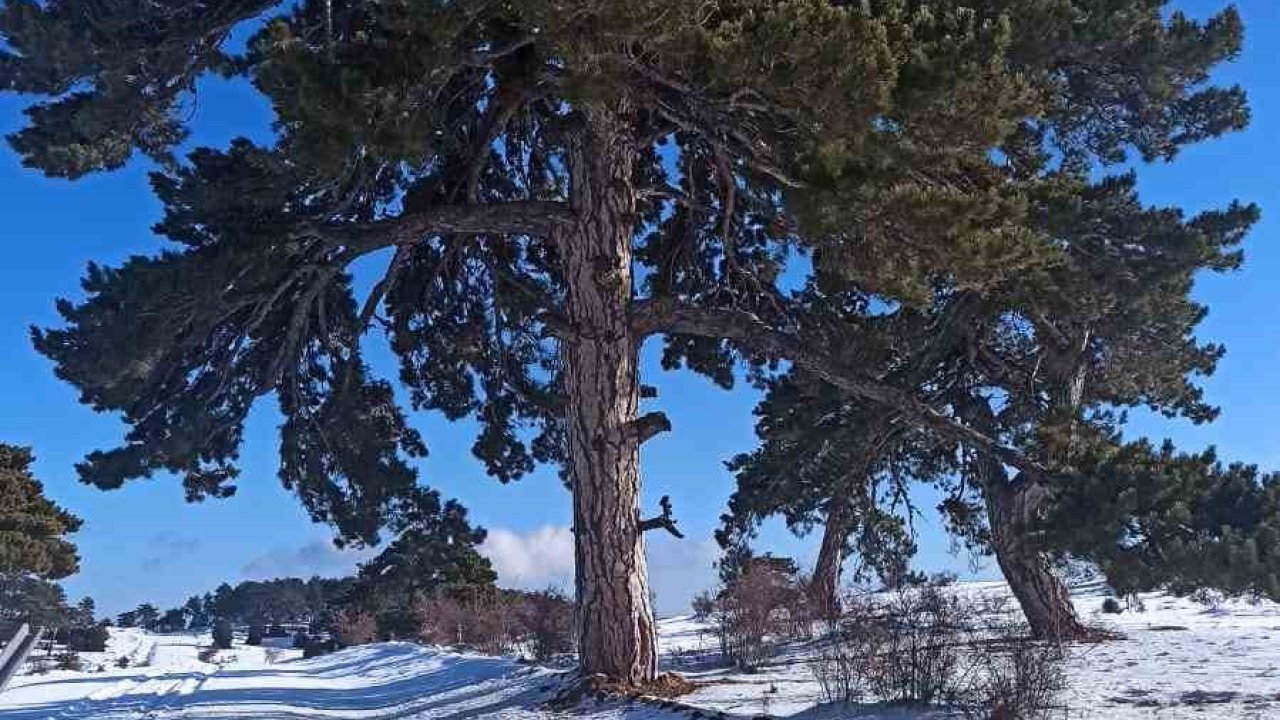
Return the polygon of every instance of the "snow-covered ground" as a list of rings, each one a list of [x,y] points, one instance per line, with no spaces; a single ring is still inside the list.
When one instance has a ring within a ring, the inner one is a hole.
[[[22,675],[0,698],[0,720],[187,720],[328,718],[342,720],[380,720],[394,718],[562,718],[570,715],[541,707],[565,677],[559,671],[520,664],[510,659],[461,654],[402,643],[370,645],[304,661],[291,649],[236,647],[204,662],[197,656],[209,637],[193,635],[154,635],[134,630],[114,631],[106,654],[84,654],[86,671]],[[1074,648],[1069,663],[1070,686],[1063,718],[1133,720],[1138,718],[1228,720],[1280,720],[1280,606],[1270,603],[1227,602],[1212,608],[1187,600],[1158,595],[1144,596],[1145,611],[1101,615],[1102,592],[1086,590],[1077,595],[1077,607],[1087,616],[1124,634],[1126,639]],[[706,627],[686,616],[661,622],[661,641],[668,669],[678,670],[698,685],[681,703],[746,719],[764,714],[801,720],[941,718],[945,715],[879,707],[820,706],[819,689],[807,665],[803,646],[784,651],[756,673],[747,674],[710,666],[716,641]],[[593,720],[661,720],[689,715],[642,704],[590,703],[571,714]],[[1003,585],[963,584],[957,589],[968,594],[1004,594]],[[124,654],[132,666],[118,669],[113,662]]]

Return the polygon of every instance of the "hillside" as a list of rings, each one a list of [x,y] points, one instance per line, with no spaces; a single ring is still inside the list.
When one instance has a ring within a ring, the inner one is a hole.
[[[20,676],[0,700],[0,716],[6,720],[69,719],[104,720],[211,720],[232,718],[378,720],[393,718],[534,718],[567,716],[540,707],[565,678],[561,671],[521,664],[512,659],[465,654],[401,643],[386,643],[348,649],[328,656],[303,660],[291,649],[234,647],[206,663],[196,657],[208,638],[189,634],[161,635],[125,630],[114,632],[107,654],[85,656],[87,672],[58,672]],[[1145,611],[1100,615],[1103,594],[1087,587],[1077,592],[1076,604],[1088,618],[1124,633],[1125,639],[1074,648],[1069,665],[1071,688],[1065,697],[1064,718],[1258,720],[1280,717],[1280,605],[1234,601],[1211,607],[1159,594],[1144,596]],[[819,706],[819,688],[805,662],[812,650],[802,646],[788,648],[758,673],[746,674],[712,666],[715,640],[707,627],[689,617],[664,619],[661,626],[666,665],[694,681],[698,689],[679,700],[698,709],[744,718],[765,714],[809,720],[843,717],[876,718],[941,718],[943,712],[923,713],[879,707],[844,708]],[[585,705],[575,717],[641,720],[688,716],[653,706],[605,702]],[[999,584],[964,584],[961,593],[998,594],[1006,591]],[[142,665],[121,669],[111,663],[121,654]]]

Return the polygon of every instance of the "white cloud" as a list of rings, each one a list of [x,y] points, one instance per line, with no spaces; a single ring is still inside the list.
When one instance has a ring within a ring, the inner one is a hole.
[[[567,526],[545,526],[526,533],[500,528],[490,530],[484,543],[479,547],[479,551],[490,559],[498,576],[498,583],[505,588],[540,589],[555,585],[567,591],[572,591],[574,572],[574,542],[572,533]]]
[[[554,585],[572,593],[574,577],[574,538],[569,528],[562,526],[545,526],[528,532],[521,532],[503,528],[491,529],[485,542],[478,550],[491,561],[498,576],[498,584],[504,588],[539,589]],[[712,586],[715,580],[714,563],[721,551],[713,540],[681,540],[654,533],[648,540],[648,563],[651,585],[656,596],[655,611],[664,615],[687,612],[693,594]]]
[[[366,560],[375,553],[371,550],[339,550],[330,541],[316,540],[297,547],[277,547],[250,560],[242,569],[242,575],[247,579],[270,579],[282,577],[308,577],[315,575],[334,577],[351,574],[359,562]]]

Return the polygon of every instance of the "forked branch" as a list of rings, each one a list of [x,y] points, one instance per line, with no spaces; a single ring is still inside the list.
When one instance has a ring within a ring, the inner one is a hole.
[[[652,530],[661,529],[665,530],[677,538],[683,539],[684,535],[680,532],[676,526],[676,521],[672,514],[672,507],[669,496],[663,495],[659,502],[662,512],[660,516],[640,521],[640,528],[641,532],[647,532]]]

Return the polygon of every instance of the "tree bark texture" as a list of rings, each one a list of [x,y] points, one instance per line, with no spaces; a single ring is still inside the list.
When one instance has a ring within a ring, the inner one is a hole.
[[[832,507],[828,512],[821,546],[810,585],[809,598],[815,612],[822,618],[833,618],[838,617],[841,607],[839,592],[842,565],[845,558],[846,542],[851,529],[851,525],[847,510],[834,502]]]
[[[992,483],[985,490],[993,551],[1004,576],[1021,608],[1033,634],[1038,638],[1052,640],[1068,640],[1088,637],[1092,632],[1078,617],[1066,586],[1053,568],[1049,558],[1031,543],[1028,533],[1048,492],[1034,482],[1016,482]]]
[[[650,602],[644,542],[639,519],[639,432],[635,429],[639,400],[638,341],[628,326],[632,292],[632,241],[634,226],[633,149],[621,123],[607,110],[595,108],[586,111],[586,128],[569,152],[570,202],[576,217],[574,224],[554,230],[566,286],[564,313],[571,332],[562,345],[569,469],[573,492],[579,661],[585,676],[603,675],[610,681],[636,686],[653,680],[657,671],[656,628]]]

